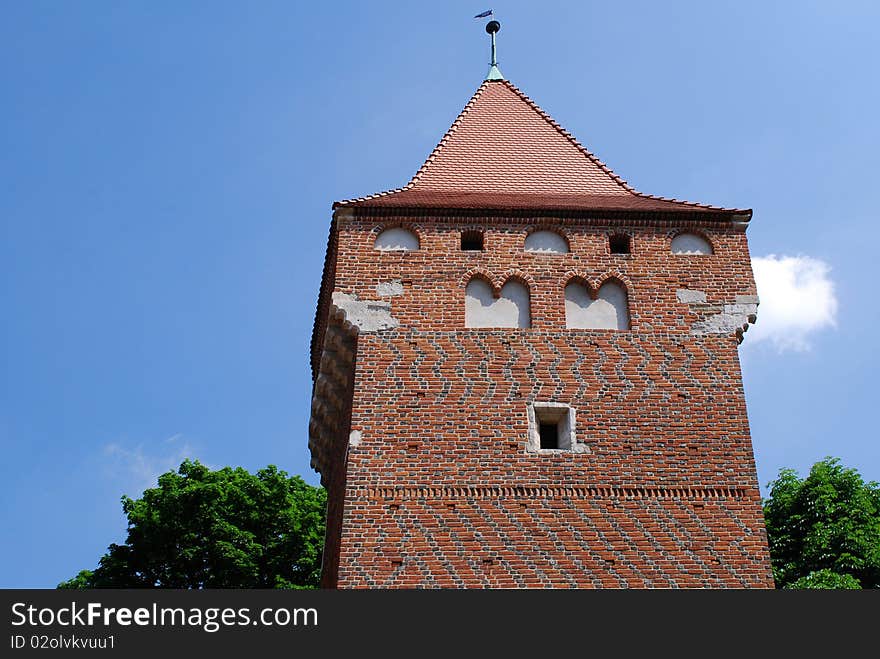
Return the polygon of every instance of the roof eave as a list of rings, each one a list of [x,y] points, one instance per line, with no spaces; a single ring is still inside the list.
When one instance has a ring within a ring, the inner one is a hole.
[[[624,220],[628,217],[644,219],[655,218],[659,220],[677,216],[683,220],[711,220],[748,226],[754,212],[750,209],[671,208],[662,210],[654,209],[589,208],[554,207],[550,206],[538,208],[484,207],[428,206],[412,206],[351,203],[353,204],[334,204],[333,218],[350,217],[357,215],[374,217],[384,214],[398,217],[402,216],[461,215],[475,216],[484,215],[499,216],[507,214],[518,217],[528,215],[568,217],[580,217],[595,216]]]

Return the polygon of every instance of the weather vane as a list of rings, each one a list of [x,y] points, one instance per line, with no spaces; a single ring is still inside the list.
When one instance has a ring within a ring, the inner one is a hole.
[[[504,80],[504,77],[498,68],[496,48],[496,35],[502,25],[496,20],[490,20],[485,27],[486,32],[491,35],[491,58],[489,71],[486,76],[486,80]],[[492,8],[474,16],[475,19],[486,18],[494,15]]]

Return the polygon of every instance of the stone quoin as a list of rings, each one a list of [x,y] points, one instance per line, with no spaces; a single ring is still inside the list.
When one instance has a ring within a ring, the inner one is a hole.
[[[742,334],[755,319],[758,303],[745,234],[752,212],[660,198],[636,192],[501,75],[494,62],[490,73],[421,168],[404,188],[335,203],[311,346],[314,382],[309,437],[312,462],[329,494],[322,586],[332,588],[773,588],[738,354]]]

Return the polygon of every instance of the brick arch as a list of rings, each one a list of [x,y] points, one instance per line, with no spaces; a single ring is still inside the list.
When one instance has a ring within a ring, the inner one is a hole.
[[[419,250],[424,249],[425,239],[424,229],[419,224],[403,221],[392,221],[374,225],[368,234],[369,238],[369,244],[373,246],[378,237],[385,231],[397,228],[402,229],[411,233],[415,236],[419,246]],[[394,253],[393,249],[387,253]]]
[[[474,224],[462,223],[453,229],[457,241],[463,234],[470,232],[478,233],[482,235],[483,243],[483,249],[486,249],[487,242],[489,235],[489,230],[486,224]]]
[[[697,236],[706,241],[713,255],[716,253],[716,247],[715,242],[708,232],[702,229],[694,228],[679,228],[668,231],[665,236],[667,251],[672,254],[672,242],[677,236],[685,234],[692,234]]]
[[[518,271],[509,272],[504,276],[493,279],[489,273],[481,268],[473,268],[462,278],[465,309],[465,326],[471,328],[531,328],[531,298],[530,277]],[[471,285],[478,281],[482,282],[488,290],[481,291]],[[502,289],[509,284],[517,285],[505,295]]]
[[[680,225],[667,230],[664,235],[668,242],[677,235],[684,233],[693,233],[702,237],[708,241],[712,242],[710,235],[714,235],[714,232],[700,227],[689,226],[687,224],[683,225]]]
[[[501,286],[496,283],[497,279],[487,269],[480,267],[473,267],[464,273],[464,274],[459,281],[459,288],[464,289],[466,288],[469,282],[475,278],[478,278],[483,280],[490,285],[496,298],[500,295]]]
[[[629,278],[618,270],[607,271],[601,275],[593,279],[591,283],[592,287],[597,293],[604,283],[611,282],[616,283],[622,287],[631,300],[634,288]]]
[[[494,288],[499,291],[509,281],[517,281],[525,286],[530,292],[534,290],[536,283],[533,277],[529,274],[519,269],[512,268],[506,271],[496,278],[494,284]]]
[[[543,225],[545,224],[534,224],[526,226],[525,230],[525,235],[523,239],[523,249],[525,249],[525,243],[532,234],[540,232],[547,232],[556,234],[563,240],[566,246],[567,253],[571,254],[571,240],[568,235],[567,232],[557,225],[553,224]]]
[[[563,290],[572,283],[576,283],[585,287],[589,293],[591,298],[595,299],[598,289],[593,284],[589,276],[580,271],[570,270],[563,275],[561,289]]]
[[[415,234],[421,242],[424,237],[424,229],[421,224],[413,222],[407,221],[390,220],[390,221],[375,224],[369,232],[373,239],[386,229],[401,228],[407,230]]]
[[[565,278],[564,294],[566,313],[566,327],[570,329],[603,329],[628,330],[632,328],[631,296],[632,286],[628,279],[616,271],[611,271],[591,280],[578,273],[573,273]],[[622,294],[612,292],[611,289],[606,289],[606,295],[602,295],[602,288],[609,283],[613,284]],[[582,293],[576,289],[568,290],[573,283],[586,290],[588,299],[581,297]]]

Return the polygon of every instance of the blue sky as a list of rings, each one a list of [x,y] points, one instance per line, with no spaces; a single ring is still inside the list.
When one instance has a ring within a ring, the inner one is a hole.
[[[119,495],[136,495],[184,457],[254,469],[273,463],[316,484],[306,449],[310,383],[307,354],[332,201],[398,186],[409,179],[481,82],[489,56],[483,22],[470,17],[489,7],[468,2],[423,3],[59,2],[5,2],[0,30],[0,339],[0,500],[0,587],[50,587],[95,564],[109,543],[125,539]],[[880,480],[880,453],[875,428],[880,225],[876,189],[880,140],[876,40],[880,8],[875,2],[497,2],[500,66],[505,75],[629,182],[644,192],[756,210],[748,238],[762,269],[760,318],[741,349],[759,478],[763,486],[784,466],[804,470],[826,455],[839,456],[869,479]]]

